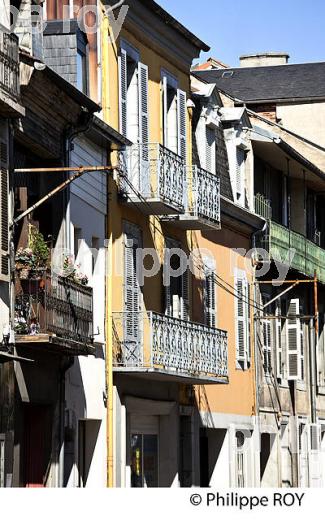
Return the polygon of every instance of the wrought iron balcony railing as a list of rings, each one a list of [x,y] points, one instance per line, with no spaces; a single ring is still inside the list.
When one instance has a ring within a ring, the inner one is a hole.
[[[256,194],[254,198],[255,208],[255,213],[260,216],[267,220],[271,219],[272,217],[272,209],[270,201],[262,194],[258,193],[259,194]]]
[[[113,318],[114,340],[114,363],[116,370],[143,371],[162,373],[167,373],[173,376],[191,378],[198,381],[226,379],[228,375],[228,345],[227,332],[200,324],[182,320],[152,312],[144,313],[127,313],[114,313]]]
[[[189,171],[188,178],[187,203],[186,206],[186,217],[191,216],[206,224],[209,227],[220,227],[220,181],[219,177],[199,167],[195,166]]]
[[[320,282],[325,283],[325,250],[315,244],[300,234],[272,221],[270,221],[268,231],[263,240],[261,245],[269,252],[271,257],[276,260],[285,264],[291,265],[291,267],[308,276],[313,277],[315,272]],[[293,251],[290,259],[289,250]]]
[[[24,342],[32,341],[37,336],[49,336],[48,340],[71,343],[72,348],[76,344],[86,347],[91,345],[93,334],[93,288],[83,286],[63,277],[53,277],[49,274],[45,274],[38,279],[16,279],[15,314],[15,330],[17,339],[24,337]]]
[[[10,34],[0,31],[0,89],[4,90],[9,96],[15,100],[18,100],[20,95],[19,68],[19,43],[18,38],[15,34]]]
[[[165,214],[180,213],[184,212],[186,188],[186,168],[185,161],[179,156],[170,150],[157,143],[149,144],[136,144],[129,147],[120,156],[121,179],[120,188],[123,194],[127,196],[127,200],[142,206],[143,210],[147,213],[158,214]]]

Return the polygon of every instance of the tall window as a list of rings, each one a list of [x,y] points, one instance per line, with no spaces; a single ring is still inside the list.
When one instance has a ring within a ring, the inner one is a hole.
[[[170,286],[165,286],[165,311],[166,315],[176,318],[187,320],[189,319],[189,284],[190,280],[189,271],[188,267],[183,274],[177,277],[170,277]],[[181,243],[167,237],[166,244],[166,256],[165,260],[167,267],[170,265],[172,271],[176,271],[180,269],[181,265],[181,261],[179,255],[173,253],[173,250],[177,250],[181,249]]]
[[[88,87],[88,48],[86,39],[84,34],[78,31],[77,36],[77,56],[76,60],[77,68],[77,88],[82,92],[87,95],[89,90]]]
[[[240,270],[236,270],[235,275],[235,306],[236,312],[235,311],[236,334],[236,354],[237,368],[247,369],[251,361],[250,336],[250,315],[249,294],[250,294],[248,281],[245,272]]]
[[[125,41],[122,41],[119,59],[119,103],[120,125],[120,132],[134,143],[148,143],[149,139],[148,112],[148,67],[140,62],[140,57],[138,51]]]
[[[162,94],[163,128],[163,142],[164,146],[180,156],[186,161],[186,133],[187,127],[186,120],[187,116],[186,101],[186,93],[178,88],[178,84],[177,79],[167,72],[162,70]]]
[[[236,192],[235,194],[237,203],[243,206],[245,205],[245,168],[246,154],[243,148],[237,146],[236,151],[236,177],[235,188]]]
[[[261,321],[262,329],[262,336],[263,358],[263,362],[264,372],[266,376],[272,375],[272,350],[271,333],[272,327],[271,320],[264,316],[271,313],[270,306],[268,306],[263,312],[264,315]],[[264,305],[271,300],[268,294],[262,294],[262,304]]]

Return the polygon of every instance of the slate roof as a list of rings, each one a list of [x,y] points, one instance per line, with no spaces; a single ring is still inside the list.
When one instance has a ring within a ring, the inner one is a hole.
[[[201,71],[193,71],[193,75],[202,80],[208,83],[215,83],[220,90],[229,94],[238,99],[248,103],[267,101],[290,100],[321,98],[325,98],[325,62],[317,63],[293,64],[259,67],[220,69]]]

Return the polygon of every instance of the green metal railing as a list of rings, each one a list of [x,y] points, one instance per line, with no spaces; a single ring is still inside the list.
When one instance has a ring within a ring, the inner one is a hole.
[[[263,240],[262,245],[269,253],[271,258],[288,265],[307,276],[314,277],[315,270],[320,282],[325,283],[325,250],[315,244],[297,232],[292,231],[270,220],[268,226],[268,231]]]

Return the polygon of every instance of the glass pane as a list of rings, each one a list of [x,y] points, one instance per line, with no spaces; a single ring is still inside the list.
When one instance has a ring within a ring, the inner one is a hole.
[[[144,475],[145,487],[158,487],[158,435],[144,435],[144,453],[143,457]]]
[[[131,437],[131,486],[136,488],[143,487],[143,481],[142,460],[142,452],[143,436],[140,434],[133,434]]]

